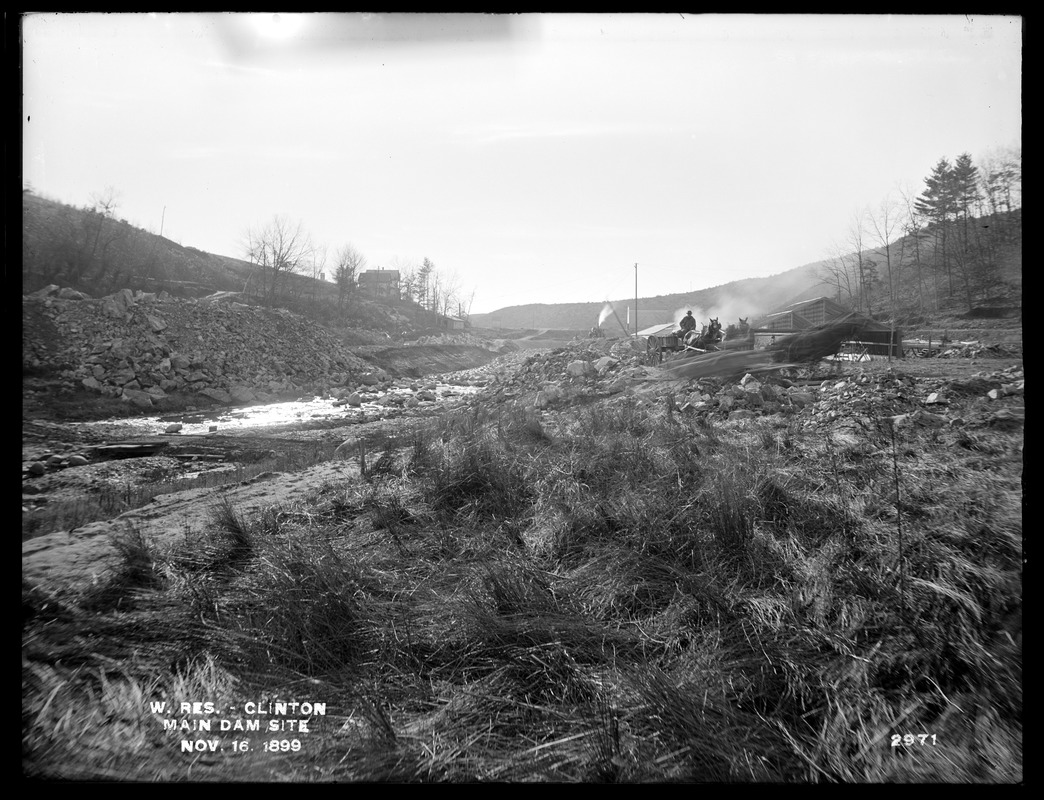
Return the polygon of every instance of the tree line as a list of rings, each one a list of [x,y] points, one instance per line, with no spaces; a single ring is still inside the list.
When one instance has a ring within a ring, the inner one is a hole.
[[[350,314],[355,300],[359,294],[359,277],[368,268],[368,259],[353,244],[348,243],[336,248],[331,261],[328,246],[315,244],[301,223],[276,214],[268,223],[247,230],[244,252],[248,261],[257,267],[250,291],[258,300],[273,305],[288,292],[293,292],[291,275],[304,275],[316,281],[324,280],[328,268],[333,283],[337,286],[337,306],[346,314]],[[387,268],[399,272],[398,295],[389,299],[411,301],[435,315],[467,317],[474,292],[469,297],[463,293],[456,275],[438,269],[428,257],[419,264],[405,257],[394,257]]]
[[[838,301],[870,314],[914,316],[958,301],[971,313],[977,302],[984,303],[1008,288],[1021,287],[1021,148],[997,150],[975,163],[969,153],[961,153],[953,160],[941,157],[924,180],[923,191],[897,190],[872,208],[868,206],[854,214],[844,239],[834,243],[822,269],[822,278],[835,287]]]

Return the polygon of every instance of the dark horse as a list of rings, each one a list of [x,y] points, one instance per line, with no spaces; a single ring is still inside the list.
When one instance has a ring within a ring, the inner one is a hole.
[[[687,348],[691,348],[707,350],[716,350],[723,339],[722,329],[718,318],[712,318],[709,325],[703,325],[701,332],[697,334],[695,331],[691,331],[684,336],[684,342]]]

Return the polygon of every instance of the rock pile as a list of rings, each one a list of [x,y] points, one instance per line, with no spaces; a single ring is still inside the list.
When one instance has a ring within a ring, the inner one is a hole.
[[[803,428],[849,425],[866,429],[884,423],[927,426],[962,425],[968,420],[949,409],[951,401],[978,403],[978,423],[990,425],[997,412],[987,407],[995,400],[1025,395],[1023,367],[1012,367],[1000,372],[980,373],[965,381],[949,381],[939,378],[913,378],[897,368],[881,371],[864,370],[853,374],[814,381],[790,379],[782,373],[748,374],[737,380],[717,377],[672,381],[669,373],[648,365],[642,347],[630,341],[593,340],[546,353],[503,357],[471,374],[485,373],[487,384],[478,396],[481,403],[517,402],[541,412],[552,412],[629,391],[641,402],[679,412],[731,421],[776,415],[790,417]],[[1025,416],[1008,409],[999,424]]]
[[[374,368],[348,350],[326,330],[284,310],[253,307],[230,301],[210,302],[177,299],[168,295],[126,290],[98,299],[76,296],[52,286],[23,299],[23,367],[54,367],[69,386],[78,385],[102,394],[122,398],[142,408],[157,406],[171,392],[192,392],[220,403],[264,401],[291,394],[318,393],[352,382]]]
[[[483,377],[487,385],[478,398],[483,402],[500,402],[518,400],[538,408],[560,407],[568,405],[578,398],[614,394],[638,381],[653,379],[656,371],[643,365],[646,356],[644,343],[637,344],[630,340],[602,340],[582,340],[573,345],[548,352],[520,353],[500,357],[490,365],[468,372],[472,377]]]
[[[954,346],[951,346],[939,353],[939,358],[1009,358],[1021,356],[1021,349],[1017,353],[1011,348],[996,344],[992,345],[984,345],[978,342],[961,342]]]

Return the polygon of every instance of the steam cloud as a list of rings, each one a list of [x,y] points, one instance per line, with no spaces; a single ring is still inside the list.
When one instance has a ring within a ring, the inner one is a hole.
[[[726,296],[707,308],[696,305],[686,306],[674,311],[674,321],[677,326],[688,310],[692,310],[694,316],[699,326],[708,323],[713,318],[718,319],[723,328],[727,328],[731,324],[738,324],[740,317],[747,319],[749,323],[753,324],[755,318],[763,313],[759,305],[745,297],[732,297]]]

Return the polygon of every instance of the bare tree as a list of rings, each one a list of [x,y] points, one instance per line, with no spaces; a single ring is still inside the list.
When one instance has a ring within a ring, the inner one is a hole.
[[[915,271],[919,308],[924,312],[928,307],[925,294],[925,271],[928,266],[923,245],[931,235],[926,229],[927,222],[917,207],[917,197],[913,190],[906,188],[899,191],[904,207],[904,229],[905,237],[904,242],[908,242]],[[936,306],[938,301],[937,284],[936,280],[936,290],[934,298]]]
[[[475,291],[473,288],[469,295],[461,299],[458,303],[458,314],[463,320],[468,320],[470,316],[470,311],[475,295]]]
[[[354,295],[359,273],[366,267],[366,259],[350,242],[339,249],[336,256],[334,279],[338,287],[338,304],[347,311],[350,306],[351,301]]]
[[[980,161],[979,176],[983,195],[992,213],[1009,212],[1022,206],[1022,162],[1021,147],[996,149],[991,151]]]
[[[118,271],[111,259],[111,249],[116,242],[125,236],[127,227],[119,222],[117,218],[119,194],[112,186],[108,186],[103,192],[92,194],[86,220],[86,246],[81,269],[87,283],[94,286],[105,285],[107,281],[110,289],[116,288],[119,278]]]
[[[437,275],[438,295],[439,305],[436,311],[445,316],[456,315],[459,303],[460,289],[460,278],[454,270],[448,273]]]
[[[844,302],[842,295],[851,303],[855,295],[853,288],[852,260],[842,247],[835,243],[832,248],[834,254],[824,261],[820,268],[820,276],[826,282],[835,285],[837,290],[837,299],[839,303]]]
[[[868,212],[865,217],[871,237],[877,246],[877,251],[884,254],[889,306],[891,313],[895,312],[900,294],[901,278],[906,254],[904,247],[895,243],[901,241],[906,222],[903,207],[889,194],[880,203],[876,212]]]
[[[267,304],[272,305],[290,274],[296,273],[311,263],[313,248],[301,222],[294,222],[277,214],[271,221],[261,227],[248,230],[245,250],[249,261],[257,266],[257,293]]]
[[[416,261],[410,258],[396,255],[389,261],[389,268],[399,272],[400,299],[416,300],[420,302],[421,298],[420,291],[420,283]]]
[[[866,227],[869,214],[868,209],[864,209],[854,214],[848,233],[848,241],[854,258],[859,298],[865,306],[867,315],[872,314],[872,298],[873,290],[877,281],[877,274],[875,261],[865,251]]]

